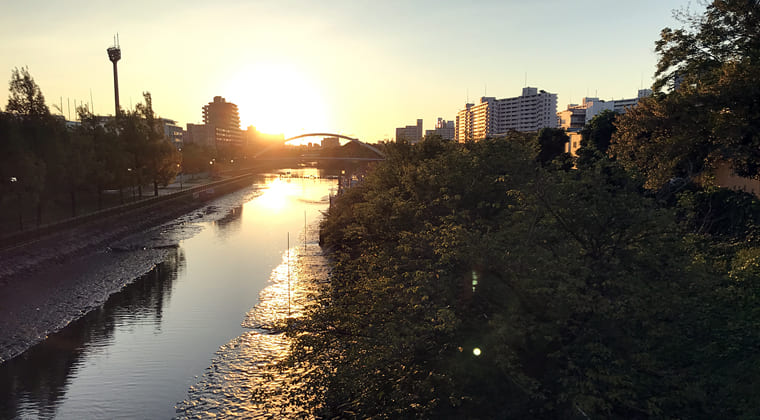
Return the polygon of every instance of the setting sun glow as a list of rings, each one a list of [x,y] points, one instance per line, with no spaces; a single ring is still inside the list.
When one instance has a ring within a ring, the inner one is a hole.
[[[250,66],[233,77],[228,87],[229,95],[239,108],[242,127],[255,126],[259,132],[274,134],[284,133],[286,137],[304,133],[326,130],[328,117],[324,98],[316,81],[312,80],[309,74],[294,66],[263,64],[258,63]]]
[[[288,196],[293,194],[294,186],[286,179],[275,178],[269,182],[262,195],[255,201],[262,207],[268,209],[274,212],[278,212],[284,209],[288,200]]]

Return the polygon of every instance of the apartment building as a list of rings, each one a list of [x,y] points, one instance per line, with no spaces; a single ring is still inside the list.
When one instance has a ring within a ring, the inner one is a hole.
[[[652,89],[640,89],[636,98],[605,101],[595,97],[587,97],[582,99],[581,104],[569,104],[566,110],[557,112],[558,126],[568,132],[578,132],[592,119],[601,112],[608,110],[623,113],[629,108],[637,105],[639,100],[652,94]]]
[[[203,107],[203,120],[210,138],[210,142],[216,146],[231,145],[241,146],[243,142],[242,132],[240,129],[240,119],[237,105],[226,101],[222,96],[215,96],[212,101]]]
[[[495,137],[513,131],[528,132],[537,131],[543,128],[557,128],[557,95],[532,87],[524,87],[521,96],[501,99],[493,97],[481,97],[479,104],[466,104],[464,109],[460,110],[455,121],[455,130],[456,140],[460,142],[469,141],[475,141],[489,137]]]

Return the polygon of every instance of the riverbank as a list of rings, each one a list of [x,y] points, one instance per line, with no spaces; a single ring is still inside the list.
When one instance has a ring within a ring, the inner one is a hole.
[[[144,201],[141,205],[94,216],[73,226],[61,227],[42,237],[0,251],[0,363],[13,357],[106,301],[108,297],[165,259],[183,238],[194,233],[190,222],[222,218],[226,213],[226,209],[208,204],[208,200],[250,185],[255,175],[249,174],[232,178]]]

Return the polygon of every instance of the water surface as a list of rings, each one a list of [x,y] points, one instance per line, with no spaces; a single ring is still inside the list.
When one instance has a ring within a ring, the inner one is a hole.
[[[250,391],[260,380],[261,367],[270,364],[284,353],[288,344],[281,334],[268,334],[267,325],[291,312],[297,314],[310,287],[305,283],[324,275],[324,265],[316,241],[316,225],[327,205],[327,197],[334,181],[319,179],[317,170],[293,171],[294,179],[272,175],[246,189],[217,200],[206,211],[220,214],[215,220],[197,222],[197,234],[181,241],[166,260],[110,298],[106,303],[24,353],[0,366],[0,418],[135,418],[208,417],[221,413],[265,417],[272,416],[264,405],[253,406],[250,400]],[[187,233],[188,225],[174,227]]]

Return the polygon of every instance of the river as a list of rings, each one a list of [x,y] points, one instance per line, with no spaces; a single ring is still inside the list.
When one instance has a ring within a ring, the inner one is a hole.
[[[164,261],[111,297],[105,303],[17,357],[0,365],[0,418],[46,418],[79,419],[86,418],[135,419],[239,417],[254,418],[281,418],[282,401],[252,401],[253,392],[260,387],[276,387],[283,381],[263,378],[263,368],[277,361],[287,351],[288,341],[282,334],[272,333],[270,326],[290,314],[298,316],[309,294],[326,276],[326,264],[317,242],[318,222],[328,205],[329,190],[336,185],[334,180],[321,179],[316,169],[292,170],[292,177],[270,174],[249,187],[219,199],[205,207],[219,216],[173,224],[161,234],[179,239]]]

